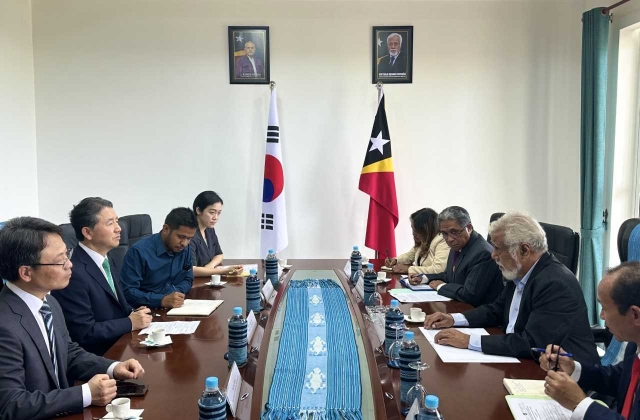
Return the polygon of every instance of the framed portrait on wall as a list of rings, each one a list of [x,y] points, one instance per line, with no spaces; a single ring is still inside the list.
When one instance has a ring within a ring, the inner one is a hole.
[[[263,26],[229,26],[228,31],[229,53],[229,71],[231,84],[269,84],[270,80],[269,35],[269,27]]]
[[[373,50],[372,57],[372,83],[382,82],[385,83],[412,83],[413,61],[413,26],[374,26],[373,31],[372,46]]]

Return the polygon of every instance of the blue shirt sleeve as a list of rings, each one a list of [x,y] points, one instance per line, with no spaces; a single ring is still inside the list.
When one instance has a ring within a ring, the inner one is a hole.
[[[183,269],[185,269],[185,272],[181,279],[175,279],[179,282],[173,285],[176,289],[176,290],[182,293],[187,294],[190,290],[192,286],[194,278],[193,270],[192,255],[189,248],[182,252],[184,253],[183,260]]]

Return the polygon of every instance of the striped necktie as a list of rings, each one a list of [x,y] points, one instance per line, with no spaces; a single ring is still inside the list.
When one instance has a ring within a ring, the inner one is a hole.
[[[58,370],[58,366],[56,353],[55,336],[53,328],[53,318],[51,309],[49,305],[45,299],[42,306],[39,311],[43,318],[48,337],[49,343],[50,354],[54,368],[56,383],[57,387],[60,387],[59,381]]]
[[[102,265],[106,275],[107,281],[113,293],[117,300],[117,295],[114,284],[112,276],[110,269],[110,265],[108,259],[109,258],[105,258]]]

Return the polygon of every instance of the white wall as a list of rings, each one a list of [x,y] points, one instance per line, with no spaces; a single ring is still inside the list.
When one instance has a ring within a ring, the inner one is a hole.
[[[385,86],[401,221],[396,231],[399,252],[412,244],[408,219],[412,211],[428,205],[439,211],[451,204],[466,206],[478,230],[484,235],[491,212],[525,208],[541,220],[579,228],[580,3],[464,2],[366,2],[274,1],[253,3],[229,1],[35,0],[33,9],[40,215],[58,223],[64,222],[72,205],[87,195],[99,195],[113,200],[119,213],[150,212],[156,229],[173,206],[190,205],[197,192],[214,188],[225,199],[225,211],[217,229],[227,257],[258,257],[264,144],[270,91],[266,85],[242,86],[228,84],[227,25],[269,25],[271,40],[271,78],[277,82],[287,192],[290,241],[284,257],[347,257],[352,244],[363,244],[369,197],[356,189],[376,106],[376,89],[371,83],[371,26],[413,24],[415,35],[414,84]]]
[[[2,163],[0,173],[0,222],[16,216],[29,215],[38,216],[38,195],[36,155],[36,136],[32,34],[31,2],[27,0],[1,0],[0,6],[0,154]]]

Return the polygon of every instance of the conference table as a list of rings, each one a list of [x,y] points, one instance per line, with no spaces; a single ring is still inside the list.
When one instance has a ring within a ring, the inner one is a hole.
[[[229,368],[224,356],[227,350],[227,323],[235,306],[246,307],[244,277],[223,277],[226,285],[216,288],[204,285],[209,278],[196,278],[187,299],[221,299],[225,302],[208,317],[169,317],[164,309],[153,310],[155,321],[188,321],[199,320],[200,324],[193,335],[172,335],[173,344],[165,347],[147,348],[139,343],[145,337],[136,331],[124,335],[104,356],[116,360],[137,359],[145,369],[145,375],[138,382],[148,385],[148,391],[145,397],[132,397],[132,408],[144,408],[143,417],[148,420],[179,419],[198,419],[197,401],[203,390],[206,377],[217,376],[223,388],[229,375]],[[273,308],[267,305],[258,318],[258,326],[250,346],[255,348],[249,354],[247,365],[239,370],[243,379],[241,395],[249,394],[237,404],[236,419],[259,419],[266,400],[265,379],[273,374],[272,365],[266,362],[276,354],[269,355],[270,334],[273,330],[278,306],[290,279],[296,279],[296,270],[331,270],[340,281],[347,295],[355,322],[360,329],[369,376],[362,381],[369,379],[375,419],[401,419],[399,370],[387,368],[386,357],[375,349],[380,345],[373,325],[368,319],[365,308],[343,272],[347,259],[290,259],[291,269],[282,273]],[[440,397],[440,409],[447,420],[467,419],[484,420],[512,419],[505,397],[506,393],[502,383],[503,378],[528,379],[544,379],[544,373],[533,360],[522,360],[519,364],[443,363],[418,328],[420,324],[406,324],[414,333],[424,361],[431,366],[422,372],[422,383],[430,394]],[[420,307],[428,314],[436,311],[453,313],[471,309],[470,305],[459,302],[444,302],[401,304],[402,311],[408,315],[410,307]],[[81,413],[64,418],[89,420],[105,416],[106,408],[90,406]],[[400,288],[399,275],[387,274],[393,278],[390,282],[377,286],[386,306],[392,299],[387,290]],[[226,260],[225,264],[258,264],[260,277],[264,278],[263,260]],[[380,269],[383,260],[372,260],[376,269]],[[490,334],[501,334],[500,329],[488,328]]]

